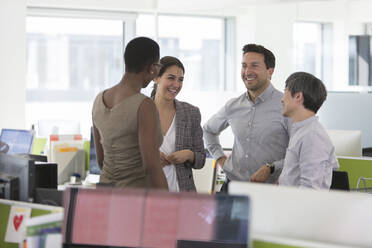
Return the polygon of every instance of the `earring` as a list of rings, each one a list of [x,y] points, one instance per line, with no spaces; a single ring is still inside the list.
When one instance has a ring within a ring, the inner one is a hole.
[[[151,71],[149,72],[152,74],[155,72]]]

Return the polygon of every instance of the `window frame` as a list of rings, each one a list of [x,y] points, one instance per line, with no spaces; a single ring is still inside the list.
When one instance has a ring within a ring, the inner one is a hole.
[[[231,91],[237,91],[236,72],[236,18],[229,16],[217,16],[197,15],[172,13],[172,14],[164,12],[156,12],[152,13],[146,12],[138,12],[138,15],[144,14],[147,15],[153,15],[154,19],[154,25],[155,29],[154,32],[155,36],[154,39],[159,42],[159,16],[189,17],[214,18],[223,19],[222,30],[223,34],[222,41],[222,47],[220,52],[222,55],[221,64],[219,65],[220,69],[220,75],[219,75],[222,79],[221,83],[216,91],[218,92]]]
[[[137,14],[128,12],[116,11],[103,11],[79,9],[67,9],[51,8],[31,7],[27,7],[26,13],[26,17],[38,17],[65,18],[90,19],[113,20],[117,20],[122,21],[123,35],[123,52],[125,46],[135,35],[135,25]],[[78,90],[74,89],[64,90],[52,90],[39,88],[41,89],[26,89],[26,102],[62,102],[66,101],[75,102],[87,102],[92,100],[95,96],[97,92],[93,90]],[[122,70],[124,71],[124,66]]]
[[[219,92],[228,91],[237,91],[236,72],[236,17],[218,16],[192,15],[188,14],[174,14],[153,12],[149,13],[139,12],[110,11],[104,10],[72,9],[68,9],[41,7],[27,7],[26,13],[26,17],[63,17],[67,18],[115,20],[121,20],[123,23],[123,42],[124,40],[123,51],[125,46],[130,40],[136,36],[136,20],[139,14],[147,14],[154,15],[155,21],[155,40],[158,40],[159,25],[158,20],[159,16],[166,15],[171,16],[217,18],[223,19],[222,33],[223,31],[222,45],[220,53],[222,56],[220,64],[220,73],[221,83],[215,91]],[[72,102],[80,101],[89,101],[97,94],[91,90],[57,90],[35,89],[26,89],[26,102],[59,102],[68,100]]]
[[[294,26],[299,23],[310,24],[315,24],[319,25],[320,29],[320,47],[319,70],[320,78],[328,88],[332,88],[333,80],[333,69],[334,71],[333,62],[333,48],[332,50],[333,42],[333,24],[328,22],[306,21],[298,20],[294,22]],[[296,48],[297,46],[297,42],[293,36],[294,40],[294,66],[296,71],[297,61],[296,62],[297,52]]]

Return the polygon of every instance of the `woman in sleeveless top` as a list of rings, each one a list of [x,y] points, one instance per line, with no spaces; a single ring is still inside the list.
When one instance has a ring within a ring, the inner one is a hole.
[[[141,88],[145,88],[153,79],[158,73],[161,66],[158,62],[159,58],[159,47],[157,43],[149,38],[139,37],[130,41],[126,47],[124,55],[125,65],[125,74],[119,83],[114,86],[99,93],[94,102],[92,114],[94,133],[94,141],[96,145],[97,160],[101,170],[100,182],[114,184],[118,187],[146,187],[167,188],[167,182],[161,168],[158,150],[162,142],[162,137],[159,120],[159,115],[155,105],[151,99],[140,93]]]
[[[204,149],[202,128],[200,124],[201,120],[200,112],[198,108],[190,104],[176,100],[175,98],[182,88],[184,76],[184,65],[175,57],[166,56],[159,61],[163,66],[160,70],[158,75],[154,80],[155,84],[152,96],[160,114],[160,119],[164,140],[160,150],[161,163],[168,182],[169,191],[196,191],[195,185],[193,179],[192,168],[196,169],[200,169],[204,166],[206,154]]]

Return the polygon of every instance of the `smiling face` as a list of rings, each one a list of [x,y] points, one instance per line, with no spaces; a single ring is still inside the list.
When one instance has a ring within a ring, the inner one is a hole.
[[[175,65],[168,67],[162,75],[154,80],[157,85],[156,96],[160,96],[166,100],[174,100],[175,98],[182,88],[183,81],[184,77],[184,73],[182,69],[179,67]]]
[[[248,90],[253,92],[260,93],[264,91],[269,84],[272,75],[274,70],[274,68],[267,69],[264,60],[264,55],[259,53],[253,52],[246,52],[243,56],[241,75],[243,81],[245,85]]]

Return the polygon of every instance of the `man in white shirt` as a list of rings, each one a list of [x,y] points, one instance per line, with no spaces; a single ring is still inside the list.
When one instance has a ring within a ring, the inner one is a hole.
[[[282,172],[279,178],[279,185],[292,186],[319,189],[329,189],[331,184],[333,170],[337,170],[339,166],[334,153],[334,147],[329,138],[324,128],[320,123],[315,115],[325,100],[327,95],[326,89],[322,81],[310,74],[305,72],[296,72],[289,76],[286,82],[284,95],[282,99],[283,109],[283,115],[290,118],[292,121],[289,144],[286,153]]]

